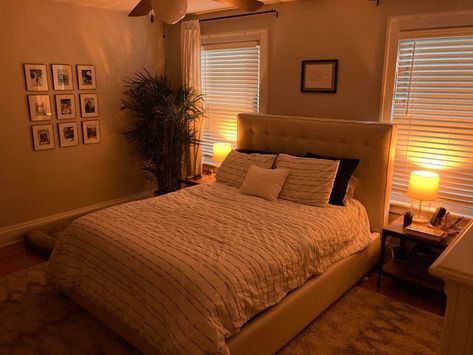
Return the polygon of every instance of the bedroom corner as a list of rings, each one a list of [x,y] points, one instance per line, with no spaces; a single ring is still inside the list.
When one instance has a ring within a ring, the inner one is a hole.
[[[120,110],[124,80],[139,70],[146,69],[156,73],[163,73],[165,57],[161,23],[157,21],[152,24],[147,18],[130,19],[122,12],[50,1],[23,0],[3,2],[0,17],[2,55],[0,69],[2,84],[0,88],[0,113],[2,117],[0,148],[0,159],[2,163],[0,203],[0,246],[20,239],[25,230],[42,227],[50,230],[75,216],[111,205],[150,195],[152,188],[142,176],[139,161],[121,135],[126,123]],[[26,90],[23,64],[27,63],[44,64],[49,85],[47,91],[37,92]],[[31,121],[27,98],[35,98],[40,94],[49,96],[48,102],[53,119],[41,121]],[[56,91],[53,81],[51,64],[72,65],[72,90]],[[54,149],[34,151],[31,126],[53,127],[50,133]],[[96,89],[84,90],[78,87],[76,66],[85,64],[95,66]],[[69,115],[70,119],[64,120],[59,115],[56,102],[58,94],[72,95],[75,102],[75,115]],[[98,112],[90,117],[82,114],[80,104],[81,97],[90,93],[96,95]],[[95,122],[100,130],[100,143],[86,144],[82,130],[85,122]],[[59,136],[59,124],[68,123],[76,130],[76,145],[65,146]]]

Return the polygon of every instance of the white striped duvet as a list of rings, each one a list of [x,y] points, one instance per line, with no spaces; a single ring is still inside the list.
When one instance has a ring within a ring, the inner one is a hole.
[[[334,206],[319,208],[281,200],[274,202],[240,194],[237,189],[218,183],[213,183],[189,188],[160,197],[129,203],[99,211],[80,218],[71,223],[58,243],[50,259],[48,275],[52,281],[67,289],[73,289],[121,319],[138,331],[153,345],[164,353],[228,353],[225,339],[234,335],[253,316],[281,300],[288,292],[300,286],[310,277],[324,271],[329,265],[366,247],[370,239],[368,219],[364,207],[356,200],[349,200],[346,207]]]

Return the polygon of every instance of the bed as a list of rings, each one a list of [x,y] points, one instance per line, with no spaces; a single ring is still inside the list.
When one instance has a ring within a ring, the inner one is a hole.
[[[238,118],[238,148],[302,154],[309,151],[331,156],[360,158],[360,163],[355,173],[359,181],[355,196],[345,207],[316,208],[287,201],[272,202],[239,193],[237,189],[217,183],[190,188],[161,197],[117,206],[82,217],[71,224],[55,250],[50,263],[50,276],[67,295],[145,353],[200,353],[263,354],[275,352],[339,297],[375,265],[379,251],[379,232],[386,221],[395,129],[391,125],[294,117],[241,114]]]

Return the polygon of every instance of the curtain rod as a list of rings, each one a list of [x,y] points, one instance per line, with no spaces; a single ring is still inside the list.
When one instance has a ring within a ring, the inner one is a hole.
[[[203,22],[219,20],[228,19],[241,17],[252,16],[267,14],[271,14],[269,13],[275,14],[276,18],[277,18],[279,14],[277,10],[271,9],[273,10],[269,10],[253,13],[243,14],[224,16],[219,17],[204,19],[198,21]]]

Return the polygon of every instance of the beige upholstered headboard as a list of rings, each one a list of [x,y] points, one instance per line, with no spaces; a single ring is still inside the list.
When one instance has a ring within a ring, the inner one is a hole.
[[[348,158],[359,158],[360,162],[354,174],[360,180],[354,196],[366,207],[369,217],[372,231],[380,232],[387,221],[391,188],[391,180],[395,146],[395,139],[396,129],[393,125],[368,122],[300,117],[253,114],[238,114],[238,148],[245,149],[267,150],[278,153],[303,154],[310,152],[328,156]]]

